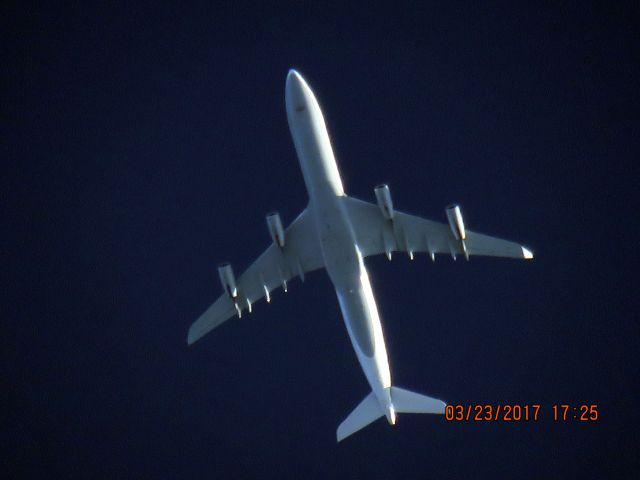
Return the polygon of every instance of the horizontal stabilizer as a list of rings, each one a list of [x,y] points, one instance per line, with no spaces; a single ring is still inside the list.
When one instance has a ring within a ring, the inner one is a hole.
[[[401,413],[424,413],[443,414],[445,411],[446,403],[440,400],[397,387],[391,387],[391,399],[396,412]]]
[[[383,416],[384,414],[373,392],[371,392],[364,399],[338,427],[337,432],[337,441],[340,441],[363,428],[377,419]]]

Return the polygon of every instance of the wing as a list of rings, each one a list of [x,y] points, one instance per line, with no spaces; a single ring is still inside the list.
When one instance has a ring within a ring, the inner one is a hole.
[[[390,258],[393,251],[405,251],[412,257],[414,253],[425,252],[433,256],[438,253],[445,253],[455,256],[461,254],[472,255],[478,255],[529,259],[534,257],[531,252],[519,244],[467,230],[464,245],[454,237],[449,225],[395,211],[393,223],[385,219],[377,205],[349,197],[344,198],[354,228],[358,246],[364,256],[386,253]]]
[[[251,305],[265,296],[269,302],[271,291],[281,285],[287,291],[287,282],[297,275],[304,281],[304,274],[318,269],[324,266],[324,262],[313,219],[309,212],[306,208],[292,223],[285,231],[285,245],[282,249],[272,243],[258,258],[236,281],[238,292],[238,296],[234,302],[226,293],[220,296],[190,327],[187,340],[188,344],[193,343],[234,315],[240,316],[245,309],[251,311]]]

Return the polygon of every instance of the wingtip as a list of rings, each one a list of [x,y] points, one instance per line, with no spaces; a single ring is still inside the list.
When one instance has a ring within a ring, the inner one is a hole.
[[[526,259],[533,259],[534,257],[533,252],[532,252],[524,247],[521,247],[522,249],[523,258]]]

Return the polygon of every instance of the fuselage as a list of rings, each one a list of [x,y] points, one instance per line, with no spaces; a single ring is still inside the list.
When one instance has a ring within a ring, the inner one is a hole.
[[[335,289],[348,333],[360,364],[371,387],[390,423],[395,423],[395,413],[390,396],[391,379],[385,343],[378,311],[366,268],[356,242],[353,228],[343,201],[345,193],[320,107],[313,93],[304,80],[295,70],[290,70],[286,83],[286,106],[288,122],[309,197],[309,208],[313,213],[317,233],[322,250],[326,269]]]

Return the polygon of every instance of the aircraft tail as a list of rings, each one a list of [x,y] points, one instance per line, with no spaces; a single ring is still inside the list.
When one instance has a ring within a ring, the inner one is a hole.
[[[421,413],[444,414],[446,403],[440,400],[397,387],[390,387],[389,391],[390,397],[390,403],[386,408],[399,413]],[[337,430],[337,441],[340,441],[363,428],[379,418],[386,415],[378,400],[373,392],[370,392],[339,426]],[[393,420],[392,424],[395,423],[395,414],[394,412]]]

